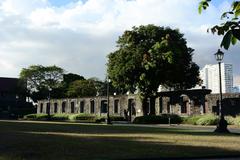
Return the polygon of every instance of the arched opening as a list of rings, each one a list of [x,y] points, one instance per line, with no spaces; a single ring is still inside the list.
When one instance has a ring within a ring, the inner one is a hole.
[[[54,113],[57,113],[58,108],[58,104],[56,103],[54,103]]]
[[[90,102],[90,113],[95,113],[95,102],[96,101],[92,100]]]
[[[40,113],[43,113],[43,103],[41,103],[40,106]]]
[[[50,103],[48,102],[47,104],[46,113],[49,114],[50,114]]]
[[[75,109],[75,103],[73,102],[71,102],[71,113],[74,113]]]
[[[62,102],[62,113],[65,113],[66,112],[65,108],[66,110],[66,102]]]
[[[84,113],[84,101],[81,101],[80,104],[80,113]]]
[[[101,113],[107,113],[107,100],[102,100],[101,103]]]
[[[115,100],[114,101],[114,113],[118,113],[119,111],[119,100],[117,99]]]

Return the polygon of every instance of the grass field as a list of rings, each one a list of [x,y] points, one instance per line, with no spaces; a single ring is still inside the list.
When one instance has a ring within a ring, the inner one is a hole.
[[[19,160],[46,159],[50,160],[55,159],[61,160],[74,159],[81,159],[85,160],[100,159],[104,160],[111,159],[159,158],[160,157],[194,157],[217,156],[226,156],[240,155],[240,135],[234,134],[224,135],[201,131],[183,129],[161,128],[140,127],[122,126],[95,125],[62,123],[49,123],[35,122],[29,123],[9,121],[0,121],[0,160]]]

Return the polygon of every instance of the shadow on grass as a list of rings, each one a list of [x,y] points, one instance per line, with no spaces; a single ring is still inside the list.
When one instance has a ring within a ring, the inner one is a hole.
[[[95,159],[142,159],[168,157],[196,157],[227,156],[240,155],[240,151],[215,147],[200,146],[196,146],[178,143],[176,139],[171,140],[170,136],[175,134],[204,136],[219,136],[213,133],[197,132],[190,132],[190,130],[184,130],[164,128],[131,127],[121,126],[78,125],[74,124],[68,124],[24,123],[0,122],[1,129],[0,134],[0,159],[17,159],[21,160],[24,159],[28,160],[33,159],[70,159],[86,159],[90,160]],[[161,139],[157,141],[152,137],[144,137],[145,134],[148,134],[169,136],[169,141],[164,140],[162,142]],[[141,134],[135,137],[134,134]],[[237,138],[240,136],[231,135]],[[118,133],[119,135],[115,137]]]
[[[136,126],[126,126],[104,125],[100,125],[96,124],[87,125],[68,123],[44,123],[39,122],[35,123],[36,122],[28,123],[23,122],[17,123],[19,122],[4,121],[0,122],[1,126],[1,130],[4,131],[16,131],[35,132],[33,131],[42,132],[58,132],[79,133],[96,134],[100,134],[129,133],[136,134],[140,133],[161,134],[177,134],[191,135],[198,136],[231,136],[235,135],[236,136],[240,136],[240,133],[220,134],[208,131],[200,130],[202,129],[196,130],[184,128],[168,128],[170,127],[163,128],[165,127],[157,128],[152,127]]]

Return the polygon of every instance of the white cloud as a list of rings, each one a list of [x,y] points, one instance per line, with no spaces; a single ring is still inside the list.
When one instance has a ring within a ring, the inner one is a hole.
[[[219,22],[219,17],[222,10],[230,7],[229,1],[224,1],[218,6],[213,5],[201,15],[198,14],[197,9],[198,2],[195,0],[143,0],[89,0],[83,4],[81,1],[71,3],[65,6],[57,7],[52,5],[46,0],[2,0],[0,3],[0,60],[0,67],[6,68],[7,71],[0,70],[0,76],[17,76],[22,68],[34,64],[52,65],[53,64],[59,65],[68,71],[77,73],[87,77],[96,76],[103,79],[105,75],[105,69],[106,57],[108,53],[114,50],[117,38],[127,29],[131,29],[132,26],[136,26],[144,24],[153,24],[163,26],[169,26],[173,28],[178,28],[184,33],[190,47],[195,49],[194,60],[201,66],[207,63],[216,63],[212,54],[218,49],[221,37],[211,35],[206,32],[207,28]],[[228,62],[238,66],[236,59],[239,59],[239,55],[235,54],[226,58]],[[237,49],[235,47],[227,52],[235,53]],[[240,74],[236,69],[235,74]]]

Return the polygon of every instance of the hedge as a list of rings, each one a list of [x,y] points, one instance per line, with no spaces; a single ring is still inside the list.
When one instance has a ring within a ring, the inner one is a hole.
[[[235,119],[234,124],[236,125],[240,125],[240,116],[237,116]]]
[[[47,120],[49,118],[48,115],[49,114],[29,114],[27,115],[26,116],[25,114],[24,119],[29,120]]]
[[[51,116],[51,120],[59,121],[68,120],[69,119],[69,115],[67,114],[52,114],[54,115],[49,115]]]
[[[218,124],[219,120],[218,116],[210,114],[208,115],[201,116],[201,118],[196,121],[197,125],[214,125]]]
[[[154,115],[140,116],[135,118],[133,122],[133,123],[138,124],[168,124],[169,122],[169,117],[170,119],[170,123],[173,124],[180,124],[182,122],[182,118],[180,116],[173,114],[164,114],[160,115]]]
[[[24,119],[27,120],[45,120],[62,121],[70,121],[87,122],[95,122],[99,123],[101,122],[105,122],[106,118],[107,117],[100,117],[95,115],[87,114],[51,114],[50,117],[46,114],[31,114],[24,116]],[[124,117],[118,116],[112,116],[110,117],[111,121],[123,121],[124,119]]]

